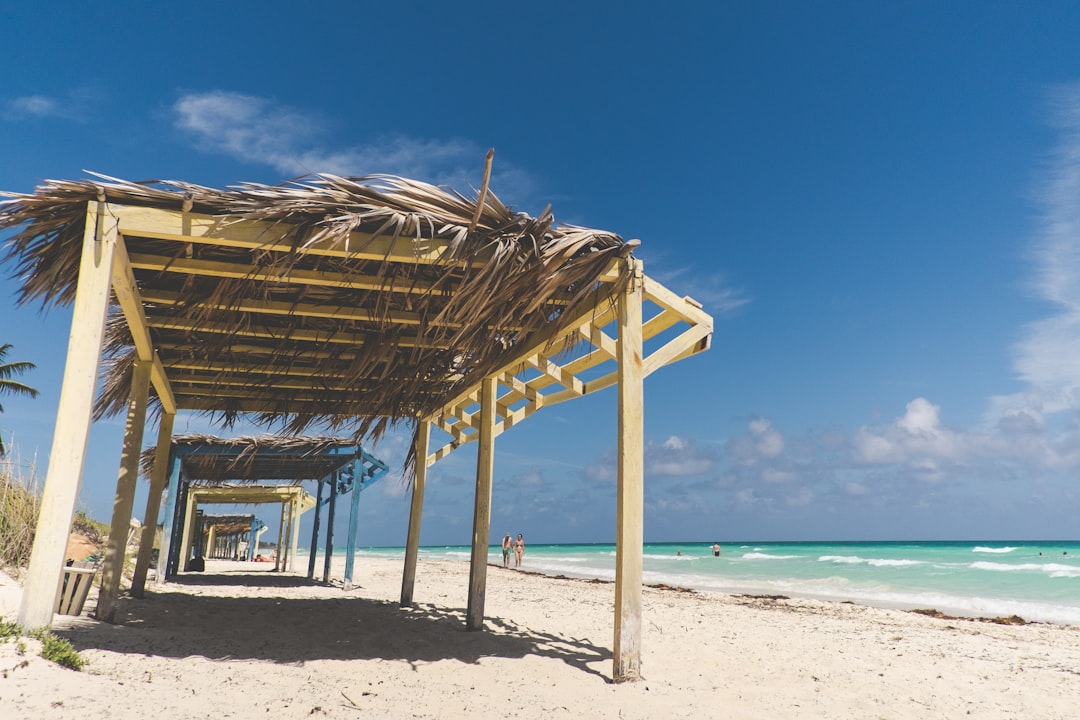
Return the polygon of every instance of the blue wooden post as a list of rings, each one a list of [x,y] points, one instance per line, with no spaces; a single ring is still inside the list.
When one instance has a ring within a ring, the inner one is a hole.
[[[158,557],[155,582],[160,583],[170,578],[169,567],[169,562],[173,547],[173,534],[181,481],[181,467],[180,458],[175,449],[170,452],[168,476],[168,491],[166,505],[164,512],[162,539]]]
[[[336,509],[336,504],[337,490],[339,474],[336,470],[331,479],[328,506],[328,512],[327,527],[325,543],[326,549],[324,557],[324,563],[323,582],[327,583],[329,579],[333,549],[334,516]]]
[[[344,586],[346,590],[351,589],[352,583],[358,527],[359,501],[362,487],[362,472],[358,462],[354,461],[352,468],[353,477],[352,496],[350,502],[350,516],[345,567]]]

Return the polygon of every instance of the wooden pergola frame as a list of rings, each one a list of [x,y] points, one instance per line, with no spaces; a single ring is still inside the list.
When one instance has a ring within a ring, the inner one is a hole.
[[[232,370],[250,376],[269,373],[292,412],[318,406],[317,391],[356,389],[358,380],[308,374],[304,368],[273,360],[231,369],[198,357],[198,347],[178,351],[154,342],[155,330],[232,333],[237,344],[256,343],[275,332],[259,318],[336,318],[361,323],[376,320],[369,308],[253,298],[223,303],[219,309],[248,314],[252,320],[241,328],[208,320],[193,325],[188,315],[169,311],[183,300],[172,288],[177,275],[201,278],[243,278],[295,286],[365,289],[373,293],[454,293],[453,285],[388,286],[385,277],[304,270],[268,271],[254,260],[259,253],[295,253],[288,224],[223,218],[182,209],[138,206],[108,201],[100,191],[97,201],[88,201],[68,352],[37,533],[18,619],[24,627],[49,626],[62,570],[64,548],[80,485],[108,313],[113,296],[130,332],[135,354],[110,539],[103,568],[98,616],[110,621],[118,591],[151,384],[160,404],[156,464],[143,528],[156,526],[173,423],[178,411],[219,411],[222,396],[242,412],[271,413],[281,406],[235,382],[209,380],[205,371]],[[427,468],[465,443],[479,442],[467,628],[482,628],[495,437],[539,410],[614,385],[618,392],[618,515],[613,678],[618,681],[640,678],[643,481],[643,379],[659,368],[709,348],[713,320],[692,298],[680,297],[643,274],[641,262],[627,252],[613,257],[597,283],[610,287],[574,318],[560,318],[558,332],[536,332],[505,362],[433,414],[416,418],[415,470],[401,598],[402,606],[412,603]],[[449,240],[357,234],[352,242],[314,241],[302,248],[307,255],[412,266],[444,262],[451,244]],[[297,325],[288,336],[307,352],[345,354],[368,338],[358,334],[309,331]],[[377,321],[401,327],[394,340],[400,348],[421,347],[430,339],[407,331],[421,320],[406,309],[381,313]],[[184,257],[183,247],[250,249],[251,264]],[[447,431],[452,441],[437,449],[429,448],[431,425]],[[393,367],[369,382],[392,382]],[[214,310],[216,299],[204,297],[204,310]],[[654,306],[654,313],[643,320],[645,302]],[[481,268],[486,260],[481,253],[471,261]]]

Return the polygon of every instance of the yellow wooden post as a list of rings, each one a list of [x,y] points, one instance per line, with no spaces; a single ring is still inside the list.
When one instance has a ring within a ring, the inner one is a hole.
[[[95,615],[98,619],[111,623],[115,621],[115,603],[119,593],[120,582],[125,558],[144,431],[152,362],[137,359],[134,364],[121,461],[116,489],[110,531],[102,571],[101,585]]]
[[[613,678],[616,683],[640,679],[643,529],[644,421],[642,316],[642,273],[640,261],[630,258],[631,274],[627,285],[618,298],[618,322],[619,334],[617,346],[618,378],[618,466],[615,609],[614,628]]]
[[[216,546],[217,540],[217,525],[210,524],[207,530],[207,535],[206,546],[204,549],[203,555],[205,559],[214,559],[217,555],[217,550]]]
[[[293,498],[291,505],[291,513],[292,527],[290,533],[290,549],[288,570],[291,572],[295,570],[295,559],[298,549],[299,529],[301,514],[301,502],[302,488],[298,486],[297,491]],[[359,492],[358,489],[353,492]]]
[[[420,535],[424,490],[428,465],[427,461],[430,433],[430,423],[426,420],[420,420],[416,440],[413,485],[407,539],[400,605],[404,607],[412,604]]]
[[[470,571],[470,581],[466,623],[466,630],[481,630],[483,625],[487,567],[490,533],[490,511],[494,456],[494,433],[496,406],[495,401],[497,382],[495,376],[483,379],[481,386],[481,401],[473,532]]]
[[[197,508],[198,508],[197,497],[195,493],[189,491],[186,504],[185,523],[181,541],[180,551],[177,568],[177,572],[182,572],[187,570],[187,565],[190,559],[191,545],[195,531]]]
[[[279,522],[279,529],[275,554],[275,562],[274,571],[277,572],[284,568],[283,557],[283,537],[286,530],[286,509],[287,505],[286,501],[281,501],[281,510]]]
[[[145,582],[147,575],[157,528],[157,519],[160,508],[160,503],[169,471],[169,457],[171,446],[171,438],[175,417],[174,413],[163,412],[159,421],[158,435],[151,483],[143,520],[142,532],[130,591],[133,597],[144,598]]]
[[[67,355],[45,485],[43,490],[34,543],[22,595],[17,623],[27,629],[48,626],[52,621],[54,604],[62,576],[66,547],[80,484],[89,430],[110,289],[110,277],[117,237],[115,223],[105,223],[104,202],[88,204],[78,280]]]

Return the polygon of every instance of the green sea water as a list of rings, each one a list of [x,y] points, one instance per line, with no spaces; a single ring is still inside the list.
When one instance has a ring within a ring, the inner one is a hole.
[[[662,583],[716,592],[784,595],[904,609],[933,608],[949,614],[992,617],[1016,615],[1031,621],[1080,625],[1080,541],[952,541],[944,542],[721,543],[721,556],[713,556],[709,542],[662,543],[644,545],[644,583]],[[609,544],[581,545],[528,545],[523,569],[552,574],[605,579],[614,579],[615,547]],[[469,560],[469,548],[465,546],[423,547],[419,558]],[[402,548],[371,548],[358,551],[358,556],[403,557]],[[501,565],[499,546],[491,546],[489,562]]]

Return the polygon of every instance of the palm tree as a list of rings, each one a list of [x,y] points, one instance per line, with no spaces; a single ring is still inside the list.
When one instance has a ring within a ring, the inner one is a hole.
[[[33,398],[38,395],[38,390],[25,384],[12,379],[16,376],[20,376],[25,372],[35,368],[34,364],[26,361],[4,362],[8,352],[12,348],[12,344],[2,344],[0,348],[0,396],[6,394],[27,396]],[[3,444],[2,436],[0,436],[0,458],[6,454],[6,450]],[[0,414],[5,409],[0,404]]]

